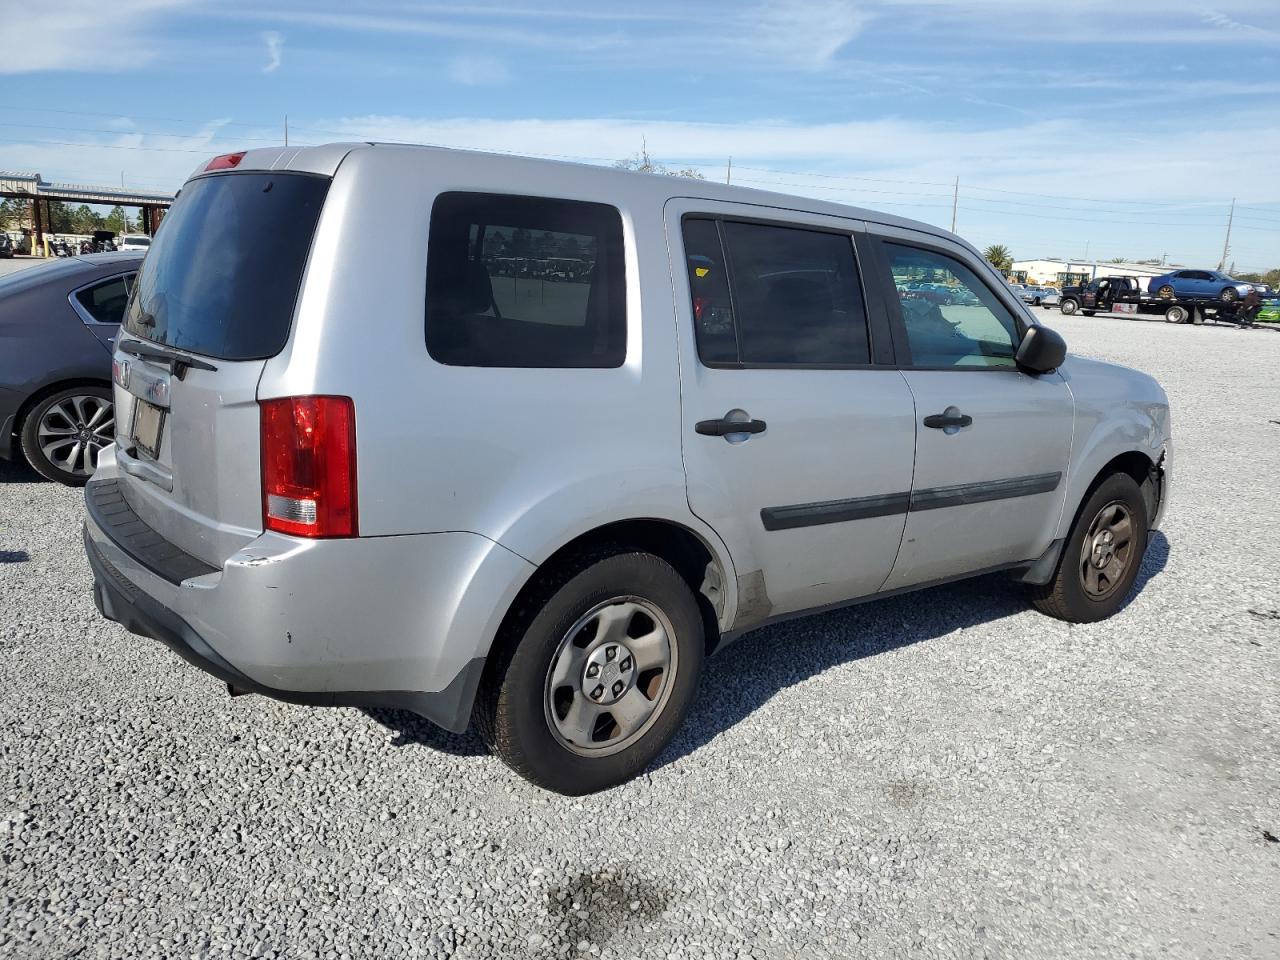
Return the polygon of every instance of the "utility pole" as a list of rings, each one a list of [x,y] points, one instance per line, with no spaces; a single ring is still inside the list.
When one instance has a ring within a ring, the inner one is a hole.
[[[1233,219],[1234,211],[1235,198],[1233,198],[1230,209],[1222,257],[1218,268],[1219,271],[1224,270],[1229,250],[1230,237]]]
[[[728,159],[728,162],[726,172],[726,185],[731,184],[732,160],[731,155]]]
[[[288,133],[288,120],[287,113],[284,117],[284,144],[287,148],[289,142]]]
[[[951,223],[951,232],[955,232],[956,228],[956,224],[958,201],[958,194],[959,176],[956,175],[953,196],[953,205]]]

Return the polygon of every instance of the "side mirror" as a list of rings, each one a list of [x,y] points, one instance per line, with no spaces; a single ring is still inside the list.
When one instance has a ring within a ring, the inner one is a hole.
[[[1058,333],[1044,326],[1032,325],[1027,328],[1015,354],[1015,361],[1019,367],[1037,373],[1046,373],[1058,368],[1066,358],[1066,343]]]

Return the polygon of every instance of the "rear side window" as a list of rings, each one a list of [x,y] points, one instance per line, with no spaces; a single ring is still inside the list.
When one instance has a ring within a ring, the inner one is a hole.
[[[426,308],[426,346],[436,362],[460,366],[548,368],[603,368],[620,366],[625,359],[626,325],[622,224],[618,209],[598,203],[529,197],[455,192],[439,195],[432,208],[428,249]]]
[[[123,320],[134,275],[113,278],[107,281],[79,291],[76,295],[77,300],[95,321],[106,324],[120,324]]]
[[[699,355],[704,363],[785,366],[862,365],[870,363],[867,318],[851,239],[848,235],[784,226],[687,217],[683,229]]]
[[[183,189],[151,245],[139,276],[124,326],[129,333],[162,344],[226,360],[261,359],[277,355],[287,342],[301,279],[330,180],[310,175],[254,172],[211,176],[191,181]]]

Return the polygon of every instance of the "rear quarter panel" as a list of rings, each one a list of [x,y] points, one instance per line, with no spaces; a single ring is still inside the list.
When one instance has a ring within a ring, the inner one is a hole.
[[[702,537],[722,561],[727,585],[735,580],[720,541],[688,508],[680,449],[680,403],[673,302],[661,216],[665,195],[646,177],[621,186],[617,174],[573,167],[513,165],[509,158],[383,147],[352,150],[338,169],[318,228],[289,345],[265,366],[259,398],[311,393],[353,396],[355,400],[360,530],[362,537],[465,530],[484,535],[537,565],[578,534],[621,519],[654,518],[681,524]],[[448,191],[506,192],[501,185],[519,182],[513,193],[609,203],[620,210],[626,247],[627,359],[615,369],[509,369],[450,366],[434,361],[425,345],[425,285],[430,212],[437,194]]]

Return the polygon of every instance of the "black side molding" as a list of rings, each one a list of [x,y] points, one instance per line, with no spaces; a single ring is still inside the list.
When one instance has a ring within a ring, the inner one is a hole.
[[[907,513],[911,497],[909,491],[875,496],[766,508],[761,510],[761,519],[766,530],[778,530]]]
[[[1036,495],[1053,491],[1057,488],[1062,476],[1060,472],[1023,477],[923,489],[912,493],[910,508],[913,512]]]
[[[1059,486],[1062,474],[1058,472],[1031,476],[923,489],[917,491],[765,508],[761,510],[761,519],[765,529],[771,531],[855,520],[1029,496],[1051,492]]]
[[[92,480],[86,485],[85,498],[88,514],[103,532],[123,551],[147,569],[171,583],[178,584],[187,579],[217,572],[218,569],[188,554],[162,537],[136,514],[125,499],[120,489],[118,480]]]

